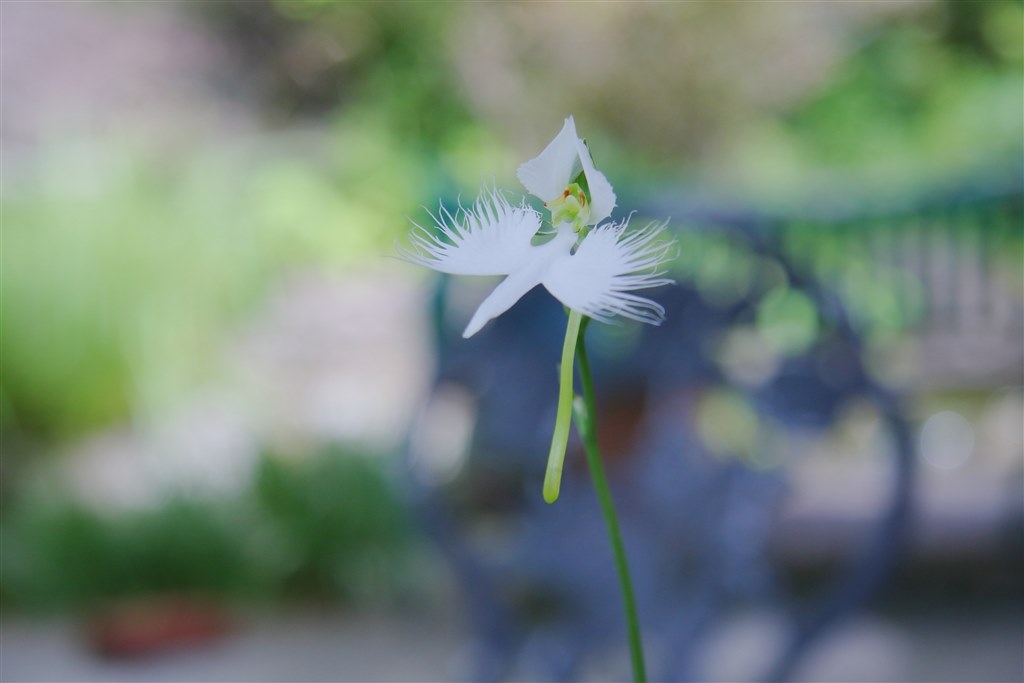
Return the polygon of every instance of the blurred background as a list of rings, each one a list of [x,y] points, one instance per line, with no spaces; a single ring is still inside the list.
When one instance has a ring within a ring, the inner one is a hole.
[[[0,405],[0,679],[7,680],[624,680],[629,676],[621,611],[610,555],[578,444],[571,443],[562,501],[546,507],[540,494],[565,314],[537,291],[471,341],[458,334],[493,281],[446,281],[392,258],[395,243],[442,202],[452,209],[490,183],[519,193],[515,167],[538,152],[571,112],[633,221],[671,217],[678,285],[651,292],[670,312],[664,327],[592,326],[601,436],[637,585],[652,675],[659,680],[1024,681],[1024,234],[1024,5],[1020,2],[604,3],[62,2],[0,3],[2,218]]]

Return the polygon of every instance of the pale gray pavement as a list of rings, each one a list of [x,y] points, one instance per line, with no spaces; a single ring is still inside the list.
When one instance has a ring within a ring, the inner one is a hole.
[[[38,681],[129,683],[203,681],[457,681],[466,650],[455,616],[294,612],[254,615],[242,621],[233,634],[211,645],[145,659],[114,661],[99,659],[88,650],[76,624],[70,620],[7,619],[0,621],[0,681],[7,683]],[[797,680],[811,682],[927,682],[1014,683],[1024,680],[1024,618],[1019,609],[1015,613],[961,614],[949,611],[898,618],[864,617],[854,620],[821,645],[807,662]],[[709,670],[717,681],[749,680],[758,663],[772,650],[779,634],[778,623],[763,617],[749,616],[737,619],[708,645]],[[615,680],[612,672],[592,670],[588,680]]]

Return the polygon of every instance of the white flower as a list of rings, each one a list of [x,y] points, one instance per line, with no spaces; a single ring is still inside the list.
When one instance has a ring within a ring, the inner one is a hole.
[[[460,208],[454,215],[442,206],[435,217],[435,232],[416,224],[408,247],[398,247],[403,259],[441,272],[459,275],[503,275],[507,276],[479,306],[462,335],[469,338],[488,322],[507,310],[539,283],[568,308],[603,322],[617,315],[656,325],[665,319],[662,306],[633,292],[670,283],[660,266],[668,259],[669,244],[658,239],[666,224],[650,224],[642,230],[626,233],[629,219],[589,228],[609,217],[617,199],[607,178],[595,168],[586,143],[578,137],[571,115],[556,138],[535,158],[521,165],[517,175],[528,191],[543,201],[551,213],[554,237],[540,245],[531,242],[542,226],[542,215],[523,204],[515,207],[498,191],[485,191],[471,208]]]
[[[517,177],[530,193],[542,200],[548,206],[570,196],[565,194],[582,172],[589,187],[591,205],[583,208],[589,215],[586,224],[594,225],[609,217],[616,204],[616,196],[608,180],[601,172],[596,170],[586,144],[577,134],[572,116],[566,119],[561,131],[536,158],[522,164],[517,171]]]

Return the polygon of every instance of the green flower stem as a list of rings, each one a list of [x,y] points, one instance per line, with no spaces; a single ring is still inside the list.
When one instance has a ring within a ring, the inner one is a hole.
[[[615,559],[627,620],[628,638],[634,679],[635,683],[644,683],[646,679],[641,633],[627,560],[611,493],[604,470],[598,446],[595,423],[596,413],[593,383],[584,338],[586,323],[578,336],[576,351],[583,395],[574,401],[574,409],[577,427],[583,442],[594,485],[605,520]]]
[[[556,418],[543,486],[543,497],[547,503],[553,503],[558,499],[564,461],[571,424],[573,391],[573,372],[574,358],[583,315],[575,311],[570,311],[563,348],[560,371],[560,385]]]

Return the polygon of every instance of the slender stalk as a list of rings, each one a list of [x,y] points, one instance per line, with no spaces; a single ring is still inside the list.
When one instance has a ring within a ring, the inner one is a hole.
[[[595,397],[590,367],[584,339],[586,323],[579,335],[576,348],[576,353],[583,394],[583,398],[577,397],[574,404],[577,429],[583,441],[588,464],[605,521],[612,547],[626,614],[629,646],[634,679],[635,683],[645,683],[646,679],[641,633],[627,560],[610,489],[604,470],[597,442]]]
[[[571,426],[573,390],[573,373],[574,357],[583,316],[575,311],[570,311],[563,348],[560,370],[559,393],[556,418],[543,486],[543,496],[546,502],[554,503],[558,498],[567,443]]]

